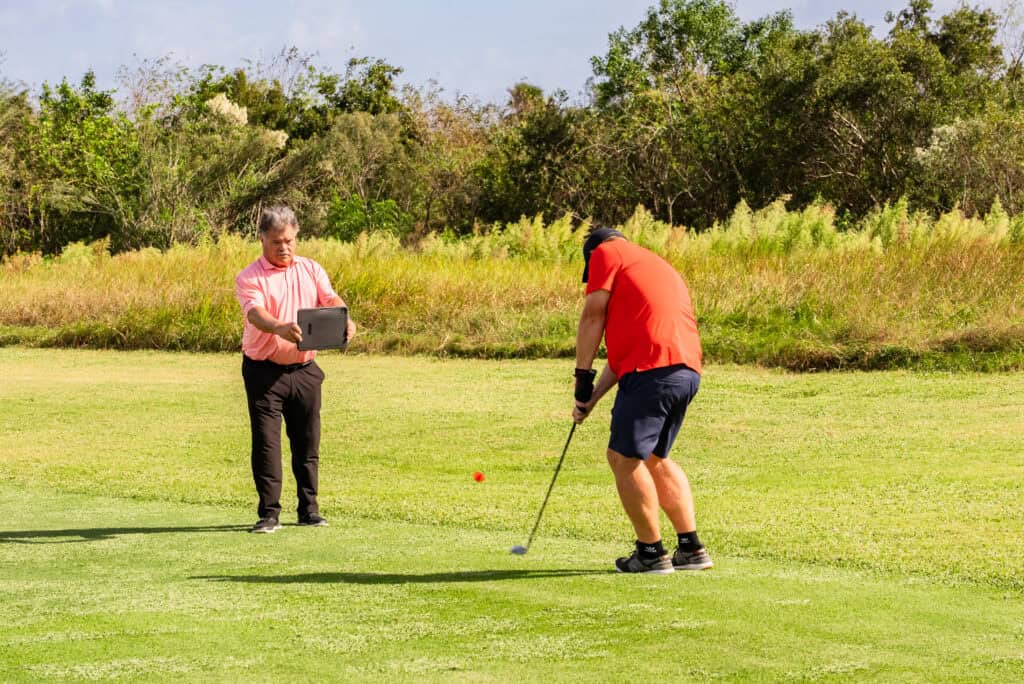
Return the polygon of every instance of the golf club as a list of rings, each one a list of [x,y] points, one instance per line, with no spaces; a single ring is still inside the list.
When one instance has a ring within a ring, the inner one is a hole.
[[[525,546],[516,545],[511,548],[510,553],[518,555],[525,555],[529,549],[550,495],[567,452],[568,447],[570,443],[577,424],[574,422],[571,428],[560,458],[557,465],[552,479],[539,511],[535,522]]]

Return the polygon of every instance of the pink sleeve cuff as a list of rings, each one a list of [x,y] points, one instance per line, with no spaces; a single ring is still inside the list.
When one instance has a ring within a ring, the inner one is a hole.
[[[251,309],[257,306],[263,306],[260,303],[253,300],[247,300],[242,303],[242,310],[243,314],[247,316],[247,315]]]

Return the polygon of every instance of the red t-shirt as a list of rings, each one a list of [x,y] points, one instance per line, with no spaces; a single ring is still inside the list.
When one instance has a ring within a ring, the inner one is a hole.
[[[610,292],[606,314],[605,337],[609,366],[618,377],[633,371],[642,371],[682,364],[699,373],[702,369],[702,349],[688,289],[680,274],[666,261],[651,251],[622,239],[603,242],[591,253],[586,294],[605,289]]]

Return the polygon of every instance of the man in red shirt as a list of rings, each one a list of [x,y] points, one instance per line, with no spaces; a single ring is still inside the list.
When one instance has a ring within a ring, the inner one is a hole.
[[[275,206],[264,209],[259,220],[259,234],[263,255],[236,276],[236,295],[245,317],[242,345],[243,355],[242,371],[249,409],[252,442],[251,465],[259,500],[258,521],[250,530],[257,533],[271,533],[280,528],[282,477],[281,448],[281,424],[284,417],[291,449],[292,467],[297,487],[299,525],[324,526],[328,522],[318,513],[318,470],[320,429],[321,385],[326,376],[314,361],[317,352],[297,350],[302,334],[297,322],[297,311],[304,308],[345,306],[344,302],[335,292],[324,269],[314,260],[295,255],[298,227],[294,213],[287,207]],[[348,338],[355,336],[355,324],[348,319]]]
[[[626,240],[620,231],[598,227],[592,228],[584,245],[586,297],[577,333],[574,421],[581,424],[604,394],[618,383],[619,387],[612,411],[611,430],[607,454],[620,498],[636,532],[636,551],[615,561],[619,572],[666,574],[678,570],[702,570],[712,567],[711,559],[697,535],[692,495],[685,472],[668,456],[690,402],[698,391],[702,361],[700,340],[687,286],[672,266],[659,256]],[[658,515],[659,506],[667,515],[677,532],[678,546],[671,558],[662,545]],[[607,349],[607,364],[595,386],[592,366],[603,335]]]

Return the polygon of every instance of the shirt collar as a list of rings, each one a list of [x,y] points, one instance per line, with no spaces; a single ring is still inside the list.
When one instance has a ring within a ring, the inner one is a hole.
[[[263,270],[268,271],[282,271],[286,270],[289,266],[277,266],[267,260],[266,257],[261,254],[259,261]],[[293,257],[292,266],[295,262],[295,257]]]

